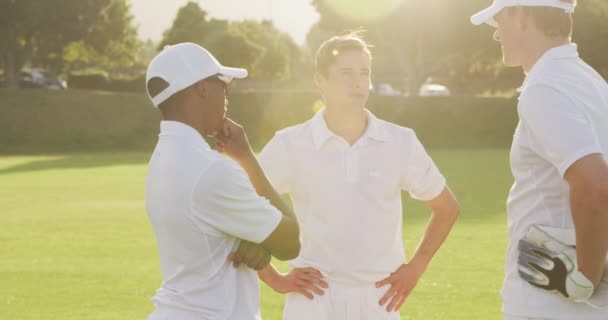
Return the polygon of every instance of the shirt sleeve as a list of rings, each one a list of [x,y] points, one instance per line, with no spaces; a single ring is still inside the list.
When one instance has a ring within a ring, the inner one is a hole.
[[[192,209],[195,219],[231,236],[255,243],[261,243],[273,232],[280,222],[282,215],[267,199],[258,195],[245,172],[235,163],[228,160],[224,161],[217,161],[201,175],[192,195]]]
[[[289,193],[291,188],[290,183],[290,172],[288,152],[286,142],[285,144],[284,139],[278,132],[268,143],[259,154],[258,159],[265,173],[277,192],[281,194]]]
[[[402,158],[405,159],[404,170],[401,176],[401,188],[409,193],[412,198],[423,201],[431,200],[437,197],[442,192],[446,185],[446,181],[441,173],[416,136],[413,131],[407,139],[403,149],[404,153]]]
[[[602,152],[600,145],[593,128],[583,112],[577,107],[573,101],[564,94],[557,90],[547,86],[538,85],[528,88],[520,98],[518,108],[520,120],[525,122],[531,133],[531,141],[538,154],[557,168],[561,175],[564,176],[569,167],[579,159],[589,154]]]

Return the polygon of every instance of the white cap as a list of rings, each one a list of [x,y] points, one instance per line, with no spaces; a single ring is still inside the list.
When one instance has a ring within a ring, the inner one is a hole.
[[[190,86],[199,81],[212,76],[217,75],[224,81],[228,83],[234,78],[245,78],[248,74],[247,70],[240,68],[223,67],[212,54],[202,47],[193,43],[181,43],[174,45],[165,47],[149,64],[146,75],[146,85],[153,78],[160,78],[169,85],[166,88],[154,96],[148,95],[156,108],[174,94]]]
[[[497,28],[497,24],[494,18],[501,10],[507,7],[523,6],[544,7],[552,7],[562,9],[567,13],[573,13],[575,9],[575,5],[558,0],[494,0],[491,6],[477,13],[471,17],[471,21],[474,25],[478,25],[485,23]]]

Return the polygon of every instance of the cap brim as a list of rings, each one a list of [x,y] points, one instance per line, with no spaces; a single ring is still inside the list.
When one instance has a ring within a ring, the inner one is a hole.
[[[222,66],[219,73],[224,76],[226,76],[230,78],[234,78],[241,79],[247,77],[248,73],[249,72],[245,69],[239,68],[226,67]]]
[[[503,8],[503,7],[499,5],[493,4],[493,5],[475,14],[471,18],[471,23],[474,25],[480,25],[484,23],[488,24],[494,27],[497,27],[497,24],[494,18]]]

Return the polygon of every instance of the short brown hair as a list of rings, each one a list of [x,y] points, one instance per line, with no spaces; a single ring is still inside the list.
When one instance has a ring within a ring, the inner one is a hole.
[[[327,76],[328,69],[336,60],[342,52],[353,50],[361,50],[367,53],[371,59],[372,55],[370,49],[372,46],[366,43],[362,36],[364,29],[358,29],[358,30],[350,32],[344,35],[334,36],[322,43],[317,51],[315,59],[315,71]]]
[[[524,7],[524,11],[533,18],[538,28],[546,35],[550,37],[564,37],[571,38],[573,30],[573,23],[572,14],[565,12],[563,9],[550,7]],[[571,4],[576,5],[576,0],[559,0],[559,1]]]

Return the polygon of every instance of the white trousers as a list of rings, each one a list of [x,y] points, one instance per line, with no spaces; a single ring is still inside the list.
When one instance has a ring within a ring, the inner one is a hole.
[[[148,316],[147,320],[202,320],[203,318],[199,315],[189,312],[177,309],[159,307],[152,313]]]
[[[504,314],[503,319],[504,320],[552,320],[548,318],[539,318],[527,317],[515,316]]]
[[[383,306],[379,306],[379,301],[388,290],[390,286],[389,285],[376,289],[375,284],[351,285],[345,285],[330,281],[327,281],[329,286],[325,291],[323,296],[314,295],[314,299],[310,300],[304,296],[298,293],[287,293],[283,316],[283,320],[395,320],[399,320],[400,316],[399,312],[387,312],[386,309],[388,302]]]

